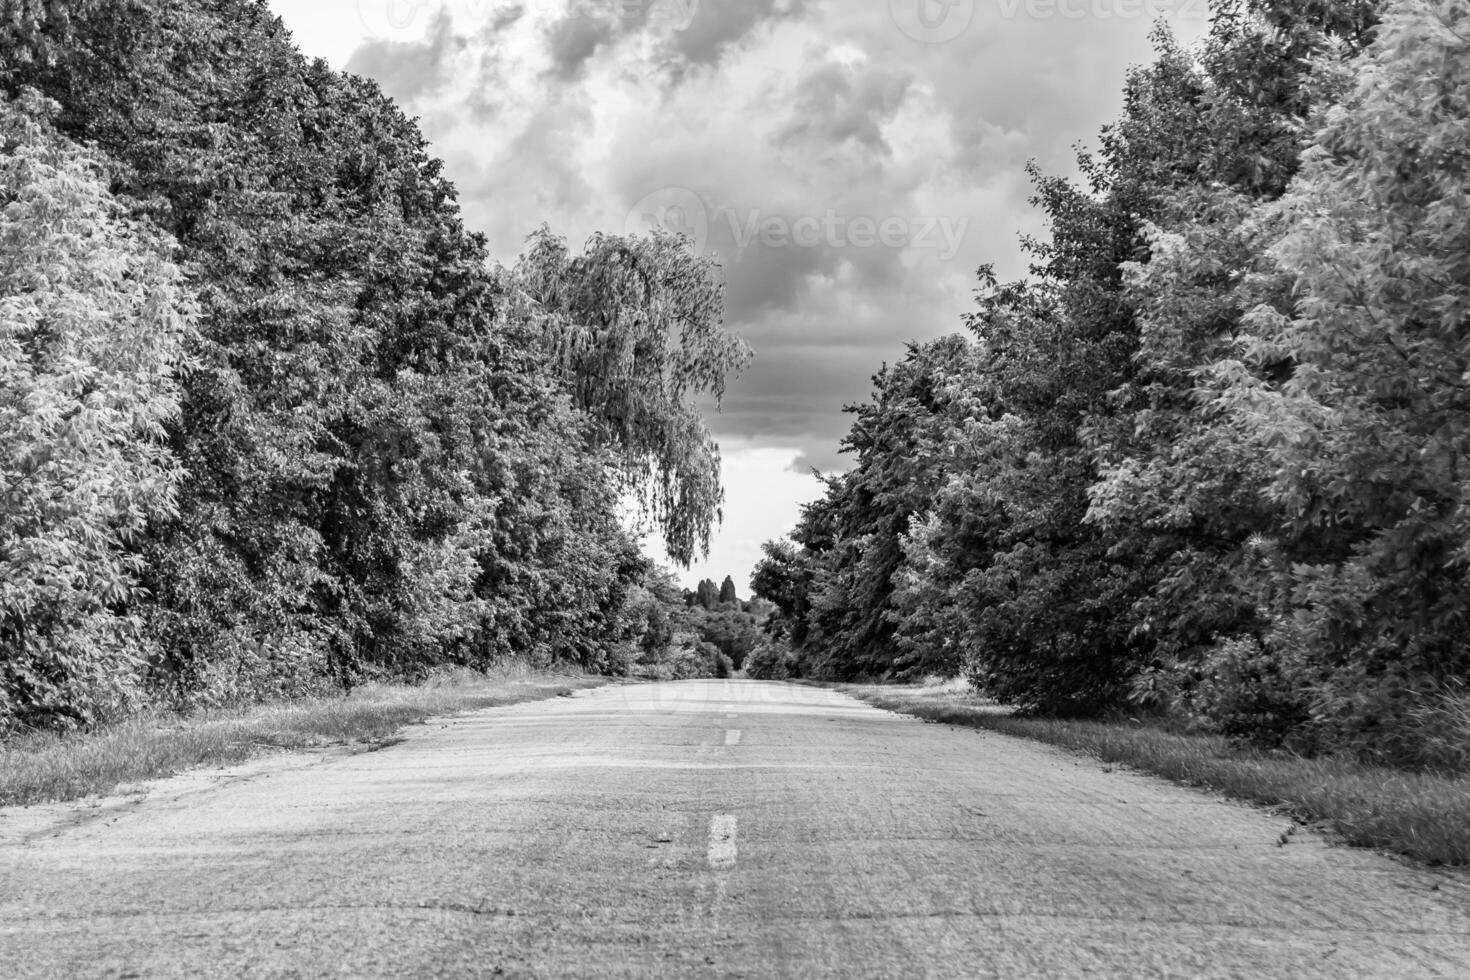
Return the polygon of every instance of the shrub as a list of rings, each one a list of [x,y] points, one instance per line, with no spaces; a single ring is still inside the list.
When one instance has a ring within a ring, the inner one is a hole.
[[[1427,767],[1470,774],[1470,693],[1461,687],[1441,691],[1419,706],[1409,710],[1407,717],[1408,723],[1417,736],[1415,740],[1420,762]]]
[[[1195,668],[1195,684],[1179,683],[1176,675],[1176,688],[1187,711],[1221,733],[1236,738],[1249,737],[1263,743],[1279,745],[1304,728],[1310,718],[1311,693],[1302,664],[1279,651],[1269,651],[1254,637],[1224,640],[1209,651]]]
[[[752,679],[773,680],[784,680],[800,675],[794,656],[780,640],[764,639],[749,655],[745,664],[746,675]]]

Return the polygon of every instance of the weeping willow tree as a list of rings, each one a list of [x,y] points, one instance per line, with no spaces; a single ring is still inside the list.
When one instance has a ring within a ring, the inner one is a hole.
[[[544,228],[534,234],[515,268],[504,275],[510,298],[505,315],[534,329],[577,406],[591,418],[599,438],[613,450],[625,489],[637,499],[642,515],[661,529],[669,555],[686,566],[708,550],[712,528],[722,519],[723,494],[719,449],[696,403],[701,395],[721,401],[728,379],[747,367],[752,355],[747,344],[723,328],[723,279],[714,259],[694,254],[685,238],[662,233],[640,236],[593,235],[581,255],[572,255],[564,240]]]

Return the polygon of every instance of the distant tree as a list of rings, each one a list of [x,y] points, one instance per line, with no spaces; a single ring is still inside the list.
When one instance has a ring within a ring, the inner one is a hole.
[[[804,550],[788,539],[764,542],[762,549],[765,556],[755,567],[752,577],[752,587],[757,596],[774,606],[775,612],[763,624],[763,628],[777,641],[799,648],[804,645],[809,631],[808,616],[811,606],[811,593],[817,560],[808,547]]]
[[[727,575],[721,584],[718,598],[721,604],[739,602],[735,584],[732,578]]]
[[[761,635],[757,621],[747,613],[726,606],[700,617],[695,623],[702,640],[714,646],[732,662],[738,671],[746,659],[760,642]]]
[[[712,580],[704,579],[698,585],[696,594],[698,605],[705,610],[712,610],[718,605],[718,590]]]

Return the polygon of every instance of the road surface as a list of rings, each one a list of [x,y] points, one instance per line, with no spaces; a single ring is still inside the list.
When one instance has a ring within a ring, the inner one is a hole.
[[[1304,831],[1279,844],[1287,820],[1028,742],[899,717],[831,691],[771,683],[704,681],[597,689],[569,698],[489,710],[412,729],[400,744],[360,755],[282,757],[238,769],[176,778],[101,806],[0,811],[0,977],[912,977],[1053,976],[1470,977],[1470,878],[1413,868],[1373,853],[1330,847]]]

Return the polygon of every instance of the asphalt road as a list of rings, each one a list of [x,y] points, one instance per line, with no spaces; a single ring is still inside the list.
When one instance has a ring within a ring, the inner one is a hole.
[[[1027,742],[898,717],[829,691],[778,684],[711,681],[598,689],[570,698],[490,710],[413,729],[401,744],[355,756],[278,758],[239,769],[180,777],[102,806],[0,811],[0,977],[957,976],[1470,977],[1470,877],[1406,867],[1387,857],[1327,845],[1304,831],[1279,844],[1286,820]]]

